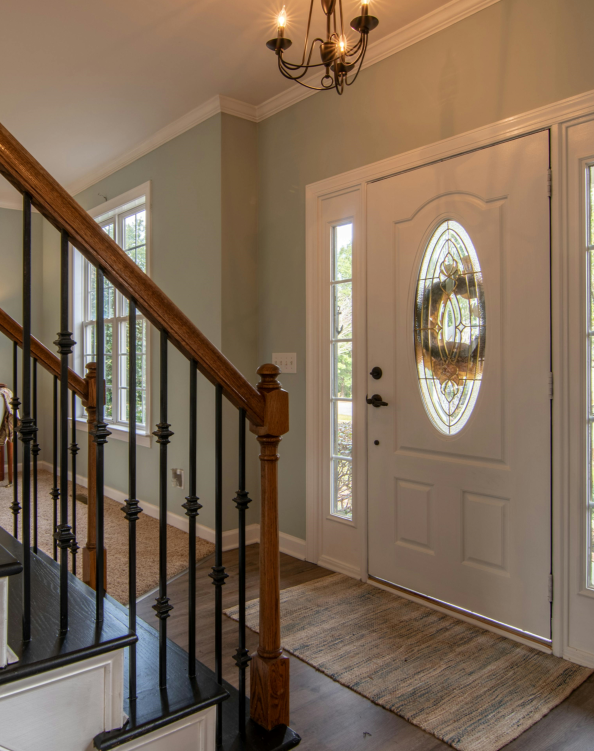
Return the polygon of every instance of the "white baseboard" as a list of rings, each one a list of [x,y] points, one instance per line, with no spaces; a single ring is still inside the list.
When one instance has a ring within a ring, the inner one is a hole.
[[[361,578],[361,573],[359,568],[342,562],[327,556],[323,556],[318,560],[317,565],[335,572],[340,573],[355,579],[360,580]]]
[[[594,655],[571,647],[565,647],[563,654],[563,658],[569,661],[588,668],[594,668]]]
[[[306,560],[306,541],[300,538],[290,535],[286,533],[280,532],[279,538],[280,548],[280,552],[287,554],[299,560]]]
[[[305,560],[305,540],[280,532],[280,551],[300,560]],[[166,520],[168,524],[187,533],[189,529],[189,521],[187,516],[168,511]],[[223,552],[238,548],[238,529],[223,531]],[[249,545],[260,542],[260,525],[255,523],[246,526],[246,544]],[[213,544],[215,540],[215,529],[197,523],[196,528],[197,536]],[[126,500],[126,494],[112,487],[105,486],[104,491],[106,496],[123,505]],[[159,510],[157,506],[138,499],[144,513],[153,518],[159,519]],[[87,478],[77,474],[76,482],[83,487],[88,487]],[[39,464],[39,468],[52,472],[52,465],[42,460]],[[73,479],[70,471],[67,479]]]

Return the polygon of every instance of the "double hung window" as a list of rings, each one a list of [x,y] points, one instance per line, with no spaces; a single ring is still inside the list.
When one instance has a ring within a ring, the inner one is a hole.
[[[129,422],[129,340],[128,321],[129,309],[128,300],[105,279],[104,286],[105,359],[106,398],[105,403],[105,419],[110,425],[126,430]],[[148,184],[91,212],[99,225],[126,253],[142,270],[148,273],[148,237],[149,215]],[[75,252],[75,283],[78,287],[75,296],[75,319],[77,323],[77,340],[82,346],[82,356],[78,363],[78,370],[84,373],[84,365],[95,360],[96,346],[96,268],[79,254]],[[140,433],[147,433],[149,428],[148,401],[148,362],[147,322],[141,314],[137,311],[136,328],[136,416],[137,428]]]

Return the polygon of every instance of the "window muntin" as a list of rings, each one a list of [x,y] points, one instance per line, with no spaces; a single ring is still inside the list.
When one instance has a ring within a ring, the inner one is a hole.
[[[586,580],[588,588],[594,589],[594,165],[589,165],[586,169],[586,226],[585,230],[586,242],[586,259],[587,267],[586,271],[587,297],[586,325],[587,337],[587,401],[588,405],[587,420],[587,518],[587,537],[586,541],[587,557],[587,567]]]
[[[330,322],[331,378],[331,514],[344,519],[353,520],[353,367],[353,340],[352,253],[353,223],[345,223],[332,228],[331,245],[332,252],[331,273],[331,318]]]
[[[418,377],[423,403],[429,418],[438,431],[446,435],[453,435],[459,432],[468,421],[475,405],[481,385],[485,352],[486,319],[482,274],[477,254],[468,233],[457,221],[449,220],[439,225],[431,237],[423,257],[417,285],[414,315],[414,341]]]
[[[106,422],[116,426],[127,427],[129,421],[128,374],[129,351],[128,332],[128,301],[105,279],[104,289],[105,351],[105,369],[106,391],[105,414]],[[145,195],[96,218],[98,223],[143,270],[147,271],[147,211]],[[80,325],[82,330],[83,351],[83,365],[95,360],[96,344],[95,306],[96,302],[96,268],[85,259],[81,259],[82,300]],[[137,313],[136,363],[137,372],[136,393],[136,418],[138,432],[146,432],[148,428],[147,397],[148,386],[147,349],[147,322],[141,314]]]

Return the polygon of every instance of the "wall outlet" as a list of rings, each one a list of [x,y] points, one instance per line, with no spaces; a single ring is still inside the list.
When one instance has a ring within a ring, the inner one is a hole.
[[[272,353],[272,363],[278,366],[282,373],[296,373],[296,353]]]
[[[179,468],[173,469],[172,467],[171,472],[171,486],[177,488],[184,488],[184,470]]]

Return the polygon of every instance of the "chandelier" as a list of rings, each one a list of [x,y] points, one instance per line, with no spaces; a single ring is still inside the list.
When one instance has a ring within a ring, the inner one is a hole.
[[[326,29],[325,38],[317,37],[309,41],[314,0],[311,0],[303,53],[300,64],[286,61],[283,54],[292,45],[292,41],[285,36],[287,21],[286,11],[284,6],[277,19],[278,36],[265,44],[276,53],[280,72],[285,77],[313,90],[329,90],[334,88],[340,96],[344,91],[344,87],[354,83],[361,69],[367,48],[369,32],[375,29],[379,22],[377,18],[369,14],[369,0],[361,0],[361,14],[351,21],[351,28],[360,35],[356,43],[350,43],[344,31],[342,0],[321,0],[322,8],[326,18]],[[302,79],[311,71],[316,71],[320,73],[319,85],[312,85]],[[317,44],[321,62],[312,61]]]

